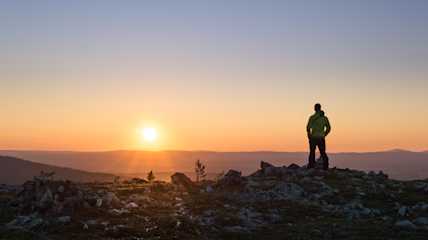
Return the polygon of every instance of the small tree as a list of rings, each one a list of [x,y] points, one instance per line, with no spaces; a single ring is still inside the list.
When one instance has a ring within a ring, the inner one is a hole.
[[[198,182],[206,177],[207,173],[206,175],[205,167],[206,168],[204,164],[202,164],[202,162],[198,159],[195,164],[195,170],[196,178],[196,182]]]
[[[155,180],[155,176],[153,172],[154,171],[150,171],[147,176],[147,179],[149,182],[153,182]]]

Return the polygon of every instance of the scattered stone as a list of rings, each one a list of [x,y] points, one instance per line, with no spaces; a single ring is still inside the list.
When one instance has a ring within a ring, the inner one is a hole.
[[[291,170],[296,170],[300,169],[300,166],[296,164],[292,163],[294,164],[290,164],[287,168]]]
[[[101,207],[103,203],[103,199],[100,198],[96,200],[96,207]]]
[[[405,229],[412,230],[417,229],[417,228],[411,221],[407,220],[400,220],[402,221],[397,221],[395,224],[396,227]]]
[[[83,230],[88,230],[89,228],[88,224],[84,223],[83,224]]]
[[[275,231],[276,225],[285,227],[283,239],[290,237],[286,233],[300,234],[304,224],[308,223],[315,228],[309,232],[314,239],[329,239],[334,235],[337,239],[341,239],[352,233],[362,237],[353,227],[357,224],[380,223],[376,227],[385,232],[394,232],[393,227],[408,230],[417,229],[423,240],[428,234],[428,204],[423,201],[428,180],[402,182],[388,179],[387,174],[333,168],[328,171],[309,169],[293,164],[279,168],[263,161],[258,172],[244,177],[240,171],[230,170],[218,181],[206,181],[195,183],[183,173],[175,173],[171,178],[171,183],[157,181],[146,185],[145,179],[133,179],[125,182],[107,183],[75,183],[64,181],[55,181],[52,176],[44,175],[27,182],[18,188],[11,188],[0,184],[0,193],[5,189],[11,189],[10,194],[2,194],[12,199],[5,205],[16,211],[15,219],[9,222],[5,227],[43,233],[50,228],[56,233],[67,224],[74,227],[76,223],[85,230],[75,234],[83,239],[87,236],[102,238],[112,234],[113,238],[128,239],[167,239],[171,237],[178,239],[222,239],[223,233],[237,239],[250,234],[262,239],[259,233],[265,229]],[[342,220],[328,230],[326,220],[332,217]],[[406,198],[406,193],[415,194],[415,198]],[[412,199],[423,199],[415,204]]]
[[[416,225],[428,225],[428,217],[420,217],[416,219],[413,221]]]
[[[212,186],[210,185],[209,185],[205,188],[205,192],[210,193],[212,193],[214,190]]]
[[[236,186],[238,186],[242,184],[244,180],[243,179],[241,175],[241,172],[234,170],[229,170],[224,176],[221,180],[218,181],[217,185],[221,187]]]
[[[129,210],[125,209],[111,209],[109,212],[115,215],[120,215],[130,213]]]
[[[120,199],[117,197],[115,193],[111,192],[107,192],[107,193],[103,198],[103,204],[104,202],[107,206],[111,206],[116,207],[121,205]]]
[[[141,178],[133,178],[124,182],[127,184],[145,184],[150,183],[146,180]]]
[[[57,221],[60,223],[66,224],[67,223],[71,222],[71,217],[69,216],[63,216],[58,218],[57,217]]]
[[[7,224],[6,226],[10,228],[22,228],[30,230],[33,230],[39,227],[44,224],[44,220],[41,218],[35,215],[32,215],[28,216],[19,216],[15,219]]]
[[[98,221],[96,220],[89,220],[84,223],[88,225],[88,226],[93,225],[97,225],[98,223]]]
[[[271,164],[263,161],[262,162],[261,160],[260,168],[263,170],[267,168],[275,167]]]
[[[280,184],[276,186],[273,190],[277,195],[277,199],[292,200],[296,200],[300,199],[304,196],[305,192],[303,188],[300,186],[294,183],[280,183]]]
[[[407,211],[408,213],[408,208],[405,206],[403,206],[399,208],[398,213],[399,216],[402,217],[406,216]]]
[[[127,204],[126,207],[126,208],[130,208],[130,209],[134,208],[138,208],[139,207],[138,204],[134,203],[135,202],[131,202]]]

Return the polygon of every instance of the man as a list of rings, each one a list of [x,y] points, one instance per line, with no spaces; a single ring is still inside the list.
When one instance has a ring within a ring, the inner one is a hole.
[[[318,147],[321,156],[323,160],[323,169],[328,170],[329,165],[328,161],[328,157],[326,153],[326,148],[325,137],[331,132],[331,127],[328,118],[324,114],[324,113],[321,109],[321,105],[318,103],[314,105],[315,112],[309,119],[307,126],[307,133],[309,141],[310,148],[309,161],[308,168],[315,168],[315,155],[316,147]]]

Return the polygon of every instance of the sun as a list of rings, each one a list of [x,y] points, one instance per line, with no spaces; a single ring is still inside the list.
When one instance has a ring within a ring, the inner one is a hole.
[[[157,131],[155,128],[150,127],[146,127],[141,130],[141,134],[144,140],[145,141],[150,142],[155,142],[158,136]]]

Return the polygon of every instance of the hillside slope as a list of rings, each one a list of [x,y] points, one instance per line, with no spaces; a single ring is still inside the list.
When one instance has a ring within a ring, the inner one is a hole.
[[[128,174],[135,173],[144,173],[151,170],[158,172],[193,172],[195,159],[201,159],[207,167],[207,172],[216,173],[230,169],[237,169],[247,174],[257,170],[260,161],[267,161],[277,165],[288,165],[292,163],[303,164],[307,162],[307,152],[271,152],[267,151],[253,152],[221,152],[199,151],[119,151],[97,152],[72,152],[50,151],[0,151],[0,154],[18,157],[46,164],[84,170],[84,171]],[[403,180],[428,178],[428,152],[396,151],[360,153],[330,153],[331,166],[369,171],[385,171],[390,177]]]
[[[24,182],[33,178],[33,176],[37,176],[41,171],[48,172],[55,172],[55,179],[63,179],[81,182],[102,181],[110,181],[114,179],[114,175],[110,174],[88,172],[84,171],[67,168],[53,166],[24,160],[12,157],[0,156],[0,184],[21,184]]]

